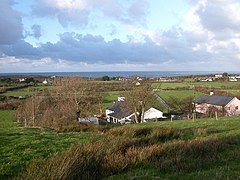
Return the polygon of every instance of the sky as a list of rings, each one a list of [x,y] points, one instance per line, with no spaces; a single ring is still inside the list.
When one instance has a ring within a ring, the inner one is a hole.
[[[0,73],[33,72],[68,72],[101,71],[239,71],[240,67],[240,0],[234,0],[120,0],[0,0]]]

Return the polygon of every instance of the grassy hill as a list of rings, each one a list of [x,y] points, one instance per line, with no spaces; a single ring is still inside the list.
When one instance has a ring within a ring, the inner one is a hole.
[[[15,115],[15,111],[0,111],[0,179],[10,178],[18,174],[25,169],[30,160],[41,157],[47,158],[57,153],[67,149],[74,143],[84,143],[88,141],[92,136],[92,134],[86,133],[58,133],[54,131],[49,129],[31,128],[26,128],[18,127],[16,121]]]
[[[105,131],[93,132],[58,133],[50,129],[24,128],[18,127],[15,121],[15,115],[14,111],[0,111],[0,179],[12,178],[21,174],[22,179],[57,179],[61,178],[92,179],[97,179],[101,178],[110,179],[202,179],[238,179],[240,176],[240,117],[225,117],[218,120],[210,119],[203,119],[192,121],[188,121],[184,120],[171,122],[167,121],[160,122],[129,125],[114,127]]]

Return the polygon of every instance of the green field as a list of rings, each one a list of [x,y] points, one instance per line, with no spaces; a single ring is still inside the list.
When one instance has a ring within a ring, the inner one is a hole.
[[[187,87],[190,86],[186,83],[176,82],[163,82],[161,83],[152,83],[152,87],[155,88],[161,89],[165,89],[172,88],[170,89],[179,88]]]
[[[38,85],[40,86],[29,87],[21,89],[17,89],[12,91],[9,91],[5,93],[3,93],[3,95],[8,96],[23,96],[30,95],[34,92],[33,91],[37,92],[46,90],[52,87],[50,86],[44,86]]]
[[[152,87],[154,88],[163,89],[169,89],[186,88],[192,88],[194,84],[194,86],[201,86],[211,88],[223,88],[236,87],[240,86],[240,82],[190,82],[184,81],[186,82],[168,82],[156,83],[152,83]]]
[[[238,96],[240,95],[240,88],[238,89],[226,89],[222,90],[222,91],[230,93],[235,95]]]
[[[118,97],[121,96],[122,92],[120,91],[110,91],[108,92],[104,92],[104,96],[103,101],[104,108],[106,108],[110,106],[114,101],[117,101]]]
[[[211,88],[224,88],[235,87],[240,86],[240,82],[196,82],[192,83],[193,85],[198,86],[203,86]]]
[[[203,95],[203,93],[197,91],[189,90],[162,90],[164,91],[160,91],[159,90],[158,95],[167,102],[172,98],[176,98],[177,99],[182,100],[190,96],[195,96],[196,98],[201,95]]]
[[[204,179],[238,179],[240,176],[240,155],[239,151],[240,145],[240,117],[224,117],[217,120],[212,119],[188,120],[181,120],[170,122],[169,121],[129,125],[114,128],[97,138],[106,143],[105,145],[110,147],[112,146],[116,148],[120,139],[134,145],[130,152],[139,147],[139,151],[146,151],[148,147],[155,147],[154,143],[170,149],[166,152],[166,159],[169,155],[169,161],[161,156],[163,164],[158,159],[143,161],[135,159],[135,154],[131,155],[131,159],[124,163],[130,163],[134,162],[137,164],[127,165],[123,170],[118,170],[109,177],[104,179]],[[81,144],[89,142],[90,139],[96,139],[96,133],[58,133],[52,130],[40,128],[26,128],[18,127],[15,121],[15,111],[0,111],[0,179],[12,178],[25,170],[29,162],[34,159],[41,157],[45,158],[44,162],[58,153],[67,149],[73,144]],[[149,128],[155,131],[159,128],[175,128],[173,129],[167,129],[166,134],[161,135],[162,140],[159,143],[151,134],[147,135],[145,133],[149,132]],[[173,159],[178,152],[185,151],[176,147],[174,151],[170,150],[174,144],[179,144],[186,143],[186,148],[191,148],[177,156],[178,159]],[[210,148],[217,148],[218,153],[213,157],[208,151],[214,152]],[[116,166],[120,169],[126,165],[119,163],[116,159],[112,162],[119,164]],[[208,140],[216,145],[208,144],[212,147],[207,147]],[[156,162],[161,164],[150,164],[146,162]],[[111,145],[112,139],[117,145]],[[152,144],[144,145],[148,140]],[[139,155],[143,159],[147,154]],[[133,147],[136,142],[138,147]],[[110,139],[106,141],[107,137],[111,137]],[[174,136],[176,130],[177,137]],[[90,173],[94,169],[89,169]],[[191,146],[191,142],[195,142]],[[181,159],[183,155],[185,159]],[[176,168],[175,163],[178,165]],[[207,143],[201,143],[202,141]],[[140,142],[144,144],[138,144]],[[61,157],[61,154],[57,155]]]
[[[31,159],[42,157],[48,157],[52,156],[56,153],[64,150],[70,147],[74,143],[83,143],[89,140],[93,136],[88,133],[57,133],[53,130],[38,128],[24,128],[18,127],[15,118],[15,111],[0,111],[0,179],[4,179],[11,178],[19,173],[24,170]]]

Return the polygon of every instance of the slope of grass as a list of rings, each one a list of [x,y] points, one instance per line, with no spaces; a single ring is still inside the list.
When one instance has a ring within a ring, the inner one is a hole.
[[[79,179],[97,179],[101,178],[112,179],[199,179],[205,178],[208,179],[238,179],[240,176],[240,117],[223,117],[218,120],[210,119],[202,119],[193,121],[181,120],[171,122],[167,121],[120,126],[111,128],[104,133],[97,136],[93,133],[60,133],[47,129],[20,128],[15,123],[15,111],[0,111],[0,179],[11,178],[25,172],[22,177],[24,179],[60,179],[65,177]],[[89,142],[90,138],[95,141]]]
[[[112,179],[192,179],[196,178],[219,179],[237,179],[240,175],[240,155],[239,151],[240,145],[240,128],[239,117],[226,117],[219,120],[208,119],[204,119],[193,121],[185,121],[163,122],[139,124],[116,127],[112,128],[104,134],[96,141],[89,143],[84,146],[75,145],[69,150],[46,161],[42,160],[35,161],[28,167],[27,171],[21,178],[31,179],[35,177],[42,179],[62,178],[79,179],[99,179],[101,178]],[[40,162],[42,167],[38,168]]]
[[[0,111],[0,179],[10,178],[16,175],[25,169],[30,160],[40,157],[47,157],[51,156],[56,153],[64,150],[70,147],[74,143],[84,143],[88,141],[93,136],[88,133],[56,133],[55,131],[47,129],[31,128],[22,128],[17,126],[15,118],[15,111]]]

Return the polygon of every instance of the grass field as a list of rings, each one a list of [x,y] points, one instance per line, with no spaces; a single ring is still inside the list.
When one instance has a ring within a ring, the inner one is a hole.
[[[105,92],[104,95],[103,102],[104,108],[106,108],[110,106],[114,101],[116,101],[119,96],[121,96],[121,93],[123,92],[119,91],[108,91],[110,92]]]
[[[196,140],[204,138],[209,139],[213,137],[216,137],[224,139],[235,137],[236,138],[234,141],[227,145],[226,149],[220,153],[218,158],[214,161],[210,162],[203,162],[203,167],[192,171],[188,170],[184,171],[180,170],[172,170],[171,168],[162,172],[156,167],[149,165],[142,167],[137,167],[126,172],[106,178],[104,179],[170,179],[239,179],[240,175],[240,153],[238,150],[240,147],[240,117],[222,117],[221,120],[208,119],[204,119],[192,121],[183,121],[167,122],[156,123],[138,124],[133,126],[150,127],[155,127],[159,125],[162,127],[171,127],[185,131],[186,133],[184,137],[185,141],[188,141],[192,139]],[[177,152],[181,149],[176,149]],[[199,147],[199,154],[201,148]],[[172,168],[174,169],[174,165]]]
[[[240,82],[195,82],[191,84],[194,84],[192,85],[199,86],[203,86],[211,88],[226,88],[240,86]]]
[[[11,91],[9,91],[5,93],[3,93],[3,95],[8,96],[23,96],[30,95],[34,92],[32,91],[43,91],[47,89],[51,88],[51,86],[47,86],[39,85],[37,86],[24,88],[22,89],[18,89]]]
[[[182,100],[190,96],[194,96],[194,94],[196,98],[201,95],[203,95],[203,93],[196,91],[195,92],[192,90],[163,90],[165,91],[160,91],[159,90],[158,95],[167,102],[171,100],[171,98],[175,98],[181,100]]]
[[[240,88],[238,89],[225,89],[221,91],[227,92],[232,94],[237,95],[239,96],[240,94]]]
[[[195,86],[202,86],[210,88],[224,88],[235,87],[240,86],[240,82],[163,82],[161,83],[153,83],[152,86],[154,88],[165,89],[172,88],[170,89],[183,88],[188,88],[186,87],[192,88],[193,84]]]
[[[118,152],[115,148],[119,147],[118,143],[126,141],[130,149],[126,151],[132,154],[130,159],[123,162],[119,153],[113,157],[113,163],[116,163],[117,170],[110,176],[104,179],[204,179],[238,179],[240,176],[240,117],[223,117],[218,120],[210,119],[202,119],[193,121],[181,120],[171,122],[167,121],[151,123],[138,124],[115,127],[98,137],[98,142],[104,142],[109,149],[114,148],[114,152]],[[5,179],[17,176],[20,172],[24,171],[31,160],[41,157],[43,157],[47,163],[47,159],[56,155],[62,157],[59,153],[67,149],[73,144],[81,144],[89,142],[89,140],[97,138],[96,133],[58,133],[52,130],[46,129],[42,129],[24,128],[18,127],[15,121],[15,111],[0,111],[0,179]],[[160,159],[147,159],[142,161],[148,153],[153,153],[152,151],[148,152],[152,148],[159,147],[157,146],[169,148],[164,156],[159,156]],[[185,142],[187,150],[177,149],[178,145],[183,145]],[[211,148],[216,148],[217,153],[212,157],[211,153],[215,153]],[[79,160],[79,163],[90,163],[87,158],[84,162]],[[98,147],[99,143],[95,145],[93,141],[93,147]],[[208,139],[210,142],[209,146],[214,147],[207,147]],[[134,153],[139,147],[139,153]],[[87,171],[89,167],[83,166]],[[126,153],[122,158],[127,158]],[[152,130],[155,134],[149,134]],[[142,157],[139,160],[136,156]],[[111,137],[108,141],[106,137]],[[156,138],[160,138],[158,142]],[[172,147],[175,143],[176,147]],[[93,169],[89,169],[91,173]],[[175,154],[181,153],[176,156]],[[121,144],[121,147],[125,144]]]
[[[45,129],[22,128],[17,126],[15,118],[15,111],[0,111],[0,179],[4,179],[11,178],[21,172],[27,165],[31,159],[42,157],[48,157],[52,156],[56,153],[64,150],[70,147],[74,143],[83,143],[88,141],[93,136],[88,133],[57,133],[53,130]]]
[[[161,83],[152,83],[152,87],[154,88],[163,89],[174,88],[172,89],[177,88],[188,87],[189,85],[187,83],[173,82],[165,82]]]

